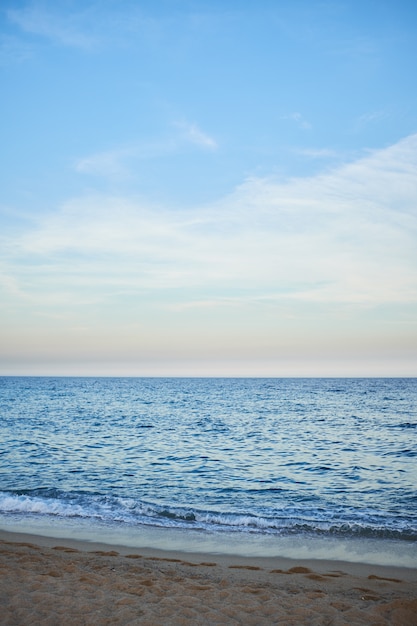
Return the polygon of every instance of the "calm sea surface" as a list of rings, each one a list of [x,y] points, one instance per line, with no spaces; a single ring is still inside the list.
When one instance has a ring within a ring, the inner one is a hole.
[[[194,549],[207,546],[251,545],[266,553],[291,552],[290,548],[315,545],[320,556],[332,556],[331,546],[344,546],[338,554],[346,559],[348,551],[360,553],[365,549],[403,564],[417,567],[417,379],[240,379],[70,378],[0,377],[0,528],[39,532],[43,528],[58,534],[103,539],[122,536],[139,545],[153,531],[175,542],[177,538]]]

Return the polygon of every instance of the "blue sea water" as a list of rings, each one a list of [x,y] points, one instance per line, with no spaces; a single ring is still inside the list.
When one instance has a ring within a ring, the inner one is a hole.
[[[142,545],[155,543],[162,547],[272,555],[341,558],[417,566],[417,379],[269,379],[83,378],[5,377],[0,378],[0,528]]]

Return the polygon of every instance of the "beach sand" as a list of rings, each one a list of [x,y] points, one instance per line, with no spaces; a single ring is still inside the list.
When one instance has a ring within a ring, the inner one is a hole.
[[[412,569],[326,561],[292,561],[288,559],[247,558],[218,555],[182,554],[146,549],[136,550],[129,548],[0,532],[0,623],[10,625],[97,625],[136,624],[153,626],[160,625],[288,625],[374,625],[417,626],[417,570]]]

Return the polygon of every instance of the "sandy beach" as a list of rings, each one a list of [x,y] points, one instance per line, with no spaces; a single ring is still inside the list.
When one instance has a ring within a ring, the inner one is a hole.
[[[0,532],[0,601],[1,605],[0,624],[11,625],[139,624],[143,625],[228,624],[338,625],[347,624],[411,626],[417,625],[417,570],[413,569],[326,561],[292,561],[288,559],[249,558],[218,555],[184,554],[147,549],[138,551],[121,546],[112,546],[4,532]]]

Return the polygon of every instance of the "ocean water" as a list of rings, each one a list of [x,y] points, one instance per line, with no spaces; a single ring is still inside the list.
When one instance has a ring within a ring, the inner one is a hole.
[[[240,379],[4,377],[0,379],[0,528],[132,545],[215,552],[319,558],[334,558],[417,567],[417,379]]]

